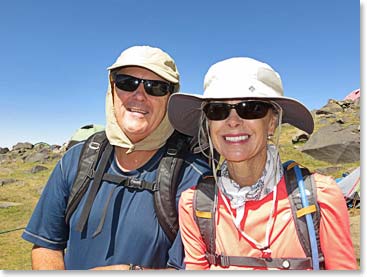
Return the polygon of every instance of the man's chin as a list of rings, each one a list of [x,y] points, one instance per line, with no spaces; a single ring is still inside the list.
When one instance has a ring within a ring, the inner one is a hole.
[[[131,142],[135,143],[142,140],[149,135],[149,133],[146,128],[126,128],[124,131],[125,135],[131,140]]]

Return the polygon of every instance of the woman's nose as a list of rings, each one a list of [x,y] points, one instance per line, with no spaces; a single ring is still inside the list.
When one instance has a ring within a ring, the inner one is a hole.
[[[230,113],[227,119],[227,124],[232,127],[235,127],[239,125],[241,121],[241,119],[237,113],[238,112],[234,109],[231,109]]]

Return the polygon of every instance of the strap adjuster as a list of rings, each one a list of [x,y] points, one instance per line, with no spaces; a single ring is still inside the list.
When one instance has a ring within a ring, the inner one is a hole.
[[[217,255],[214,255],[210,253],[206,252],[206,259],[208,260],[209,264],[212,264],[216,266],[218,265]]]
[[[89,143],[89,148],[93,149],[94,150],[98,150],[99,149],[101,144],[97,142],[92,141],[92,142]]]
[[[214,264],[212,265],[224,267],[226,268],[230,266],[229,256],[228,258],[228,256],[215,254],[215,255],[208,253],[206,253],[206,257],[209,262],[209,264]]]
[[[132,178],[129,178],[126,180],[127,182],[126,186],[129,187],[131,187],[142,190],[143,188],[143,184],[141,180],[136,179]]]
[[[169,148],[168,150],[167,148],[167,154],[170,156],[176,156],[178,152],[177,149],[173,148]]]
[[[222,267],[226,267],[226,268],[230,266],[230,264],[229,257],[227,256],[221,255],[217,255],[217,258],[219,258],[219,263]]]

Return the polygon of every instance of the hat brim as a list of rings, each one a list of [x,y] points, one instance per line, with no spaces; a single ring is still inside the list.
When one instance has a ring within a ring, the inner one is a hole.
[[[201,106],[204,101],[217,100],[228,100],[231,98],[206,98],[201,95],[197,95],[185,93],[178,93],[171,95],[168,105],[168,116],[171,123],[175,129],[185,134],[192,136],[197,136],[200,122],[201,112]],[[288,123],[310,134],[313,132],[314,126],[312,115],[304,105],[295,99],[281,96],[279,97],[244,97],[243,100],[250,99],[257,99],[261,100],[274,101],[282,108],[283,112],[282,123]]]
[[[158,66],[152,65],[154,64],[136,63],[116,63],[111,66],[107,68],[107,70],[111,70],[124,67],[135,66],[144,68],[149,70],[158,75],[164,79],[172,83],[177,84],[178,82],[178,80],[174,77],[165,71],[163,70]]]

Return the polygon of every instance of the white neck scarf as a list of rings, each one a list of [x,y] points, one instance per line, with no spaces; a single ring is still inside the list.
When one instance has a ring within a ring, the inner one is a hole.
[[[279,182],[283,174],[282,164],[278,158],[278,153],[274,145],[267,145],[267,160],[262,175],[255,184],[250,186],[246,186],[241,188],[234,180],[229,177],[228,166],[227,161],[224,161],[221,167],[221,176],[218,177],[218,185],[222,192],[230,201],[231,206],[234,210],[244,205],[247,200],[260,200],[273,191],[274,186]],[[276,163],[277,168],[274,167],[274,163]],[[277,174],[276,178],[273,177]]]
[[[283,174],[283,170],[279,155],[274,145],[267,145],[267,161],[262,175],[254,185],[250,186],[241,187],[229,177],[228,166],[226,161],[224,161],[221,167],[221,174],[218,178],[217,184],[222,193],[222,198],[228,210],[237,229],[245,238],[253,243],[258,249],[262,250],[265,255],[270,255],[271,251],[269,247],[270,239],[270,233],[275,207],[277,191],[277,186]],[[260,200],[273,191],[273,203],[268,219],[264,241],[261,243],[255,240],[245,233],[246,232],[240,228],[240,222],[242,221],[245,211],[245,205],[247,200]],[[232,209],[236,209],[236,217],[234,217],[229,205]],[[226,196],[230,201],[230,205],[227,201]]]

